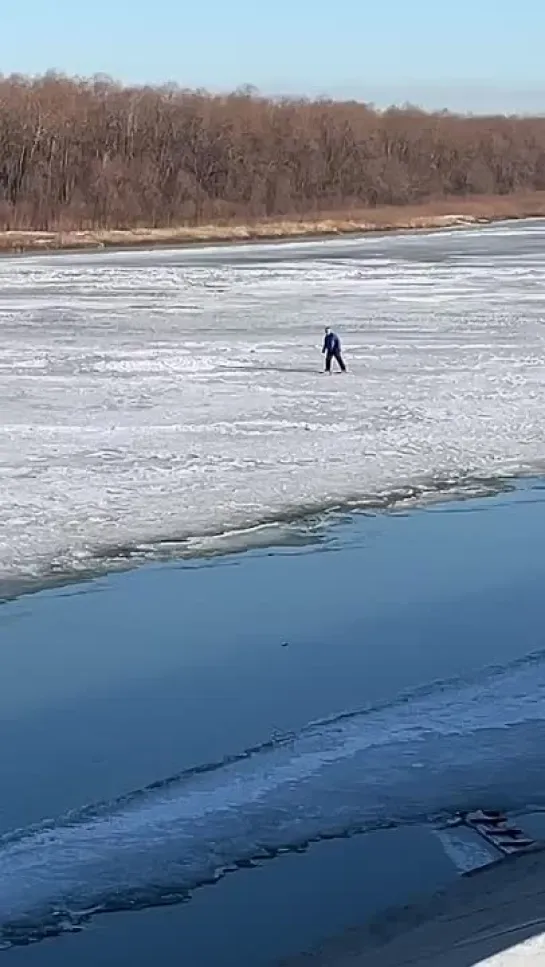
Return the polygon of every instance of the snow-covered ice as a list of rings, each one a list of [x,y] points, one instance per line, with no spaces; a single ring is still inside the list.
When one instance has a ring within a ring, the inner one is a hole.
[[[545,224],[539,221],[449,232],[316,242],[148,252],[11,257],[0,260],[0,591],[47,575],[84,570],[119,555],[201,540],[293,514],[385,494],[403,487],[539,470],[545,454]],[[328,377],[321,373],[323,325],[330,324],[340,333],[350,373]]]

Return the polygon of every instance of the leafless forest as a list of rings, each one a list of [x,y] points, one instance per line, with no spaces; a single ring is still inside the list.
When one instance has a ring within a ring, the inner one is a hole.
[[[341,213],[387,205],[412,205],[432,199],[506,195],[545,189],[545,118],[465,117],[445,113],[431,114],[410,108],[379,112],[358,102],[265,99],[248,89],[225,97],[167,87],[127,88],[108,79],[72,80],[54,74],[35,79],[19,77],[0,78],[0,229],[32,230],[155,227],[243,222],[260,219],[315,217],[324,211]]]

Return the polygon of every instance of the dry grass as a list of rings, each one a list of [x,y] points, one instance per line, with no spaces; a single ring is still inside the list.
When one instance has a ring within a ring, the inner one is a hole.
[[[123,230],[48,231],[0,231],[0,253],[51,250],[121,248],[184,245],[212,242],[220,243],[298,238],[307,238],[382,231],[439,229],[446,226],[480,224],[506,219],[517,219],[545,216],[545,191],[524,194],[505,196],[475,196],[463,199],[438,199],[418,205],[397,206],[366,209],[348,214],[325,213],[314,218],[290,218],[242,224],[213,224],[164,228],[142,228]]]

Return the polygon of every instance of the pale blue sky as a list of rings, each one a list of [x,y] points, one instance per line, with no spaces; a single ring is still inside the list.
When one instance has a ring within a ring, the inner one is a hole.
[[[353,96],[380,104],[409,100],[428,106],[468,110],[545,111],[545,0],[453,0],[289,0],[145,0],[26,0],[14,4],[3,14],[0,35],[0,68],[2,72],[40,73],[50,68],[71,74],[107,73],[125,82],[160,82],[172,80],[184,86],[228,90],[249,82],[267,93],[331,94],[335,96]]]

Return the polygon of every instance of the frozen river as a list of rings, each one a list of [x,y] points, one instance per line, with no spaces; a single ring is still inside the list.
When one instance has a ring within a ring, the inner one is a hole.
[[[380,500],[407,493],[539,469],[545,455],[545,224],[538,221],[440,233],[286,244],[144,252],[11,257],[0,260],[0,595],[50,579],[123,565],[129,560],[213,548],[218,541],[269,539],[284,522],[305,512]],[[320,352],[324,323],[340,332],[349,369],[347,376],[323,376]]]
[[[543,649],[543,485],[545,405],[545,222],[449,232],[281,245],[4,258],[0,264],[0,596],[152,559],[278,542],[299,545],[145,568],[2,603],[0,616],[0,949],[14,967],[109,964],[190,963],[200,967],[269,963],[418,890],[434,888],[457,875],[459,866],[432,831],[452,810],[485,803],[511,809],[544,808],[545,656]],[[492,490],[501,476],[530,475],[497,496],[418,509],[407,515],[349,515],[323,533],[321,511]],[[349,373],[325,377],[320,351],[325,323],[341,334]],[[27,941],[71,930],[92,914],[143,908],[141,917],[112,916],[72,938],[26,947]],[[305,546],[316,536],[323,554]]]

